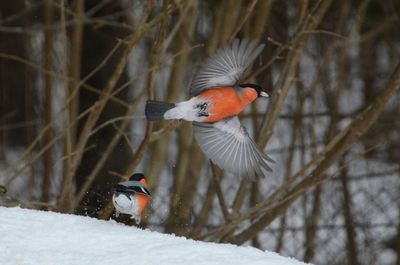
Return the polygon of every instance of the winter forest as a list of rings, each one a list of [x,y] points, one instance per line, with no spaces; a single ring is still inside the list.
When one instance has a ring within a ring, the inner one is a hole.
[[[116,218],[111,200],[113,186],[136,172],[145,173],[152,198],[143,215],[139,227],[198,240],[229,243],[269,250],[307,262],[324,265],[400,264],[400,1],[396,0],[203,0],[0,0],[0,184],[7,188],[7,194],[20,202],[21,207],[82,215],[134,225],[134,221],[123,215]],[[145,119],[144,107],[147,100],[160,100],[173,103],[189,99],[189,86],[194,73],[212,53],[236,39],[256,40],[266,45],[246,74],[246,82],[261,85],[271,97],[254,101],[238,117],[260,148],[274,160],[272,173],[251,178],[225,172],[204,156],[193,136],[191,122],[176,120],[150,122]]]

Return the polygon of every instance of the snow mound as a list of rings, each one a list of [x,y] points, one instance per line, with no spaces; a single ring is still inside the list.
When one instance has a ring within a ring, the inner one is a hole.
[[[127,226],[111,221],[103,221],[88,217],[25,209],[0,207],[0,263],[6,265],[68,265],[81,264],[100,265],[105,264],[156,265],[160,264],[165,265],[201,265],[205,264],[232,265],[243,264],[250,265],[296,265],[305,264],[292,259],[283,257],[275,253],[262,251],[251,247],[240,247],[233,245],[202,242],[160,233]]]

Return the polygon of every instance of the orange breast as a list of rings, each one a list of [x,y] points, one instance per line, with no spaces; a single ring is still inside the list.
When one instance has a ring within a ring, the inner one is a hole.
[[[257,94],[255,90],[250,88],[244,88],[239,94],[233,87],[217,87],[203,92],[196,97],[198,97],[210,101],[211,103],[208,110],[210,116],[204,122],[215,122],[223,119],[229,117],[234,116],[241,112],[246,106],[257,98]]]
[[[138,214],[140,215],[148,203],[149,201],[149,197],[145,195],[140,194],[136,194],[137,199],[138,203]]]

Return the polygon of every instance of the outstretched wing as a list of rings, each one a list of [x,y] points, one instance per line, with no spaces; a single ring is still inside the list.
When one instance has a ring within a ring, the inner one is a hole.
[[[190,92],[191,96],[194,96],[206,89],[218,86],[233,86],[239,81],[244,72],[261,52],[265,45],[263,44],[258,44],[258,41],[241,40],[235,39],[232,45],[225,46],[217,50],[206,62],[195,76],[191,83]]]
[[[213,123],[202,123],[194,122],[194,135],[200,147],[207,157],[211,159],[213,163],[217,164],[219,167],[237,175],[244,176],[254,177],[255,175],[264,176],[262,169],[271,172],[272,170],[267,162],[274,162],[271,158],[261,151],[250,137],[245,128],[240,123],[239,119],[236,117],[229,118]]]

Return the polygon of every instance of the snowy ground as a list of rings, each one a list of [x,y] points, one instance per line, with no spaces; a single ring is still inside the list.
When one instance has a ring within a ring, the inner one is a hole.
[[[283,257],[271,252],[266,252],[250,247],[238,247],[233,245],[199,242],[180,237],[153,232],[119,224],[113,221],[103,221],[86,217],[25,209],[0,207],[0,265],[59,265],[88,264],[92,265],[111,264],[121,265],[126,264],[136,265],[157,264],[167,265],[172,264],[176,265],[217,264],[222,265],[226,264],[230,265],[243,264],[250,265],[298,265],[305,264],[292,259]]]

